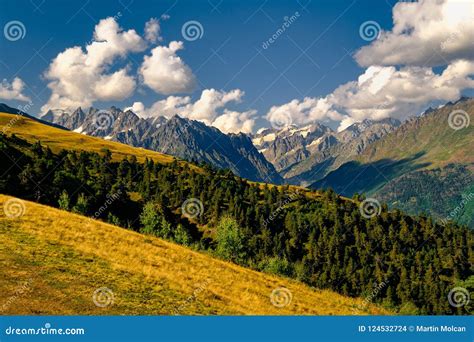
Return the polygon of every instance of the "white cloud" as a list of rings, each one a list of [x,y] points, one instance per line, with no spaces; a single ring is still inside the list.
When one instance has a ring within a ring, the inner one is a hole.
[[[113,17],[101,20],[96,26],[93,37],[93,41],[86,46],[85,51],[79,46],[68,48],[56,56],[51,63],[44,75],[49,82],[48,86],[52,91],[52,95],[46,104],[42,107],[42,111],[46,111],[51,108],[74,108],[78,106],[90,106],[94,101],[121,100],[131,95],[135,89],[136,83],[135,78],[128,74],[126,67],[108,74],[111,64],[118,58],[122,58],[133,52],[143,51],[146,47],[146,42],[133,30],[123,31]]]
[[[256,111],[252,110],[244,112],[240,112],[232,111],[225,110],[223,114],[219,116],[213,121],[212,126],[216,127],[223,132],[228,133],[237,133],[241,132],[246,133],[252,133],[255,123],[254,116],[256,115]]]
[[[143,83],[158,93],[166,95],[177,93],[185,93],[190,92],[194,89],[196,82],[195,77],[190,68],[185,64],[181,58],[176,55],[176,52],[183,49],[183,42],[173,41],[167,46],[156,46],[151,52],[151,56],[145,56],[139,72],[143,79]]]
[[[100,75],[94,88],[94,92],[97,97],[105,101],[121,99],[125,99],[133,93],[135,87],[135,83],[133,79],[127,73],[125,69],[122,69],[112,74],[106,75]]]
[[[236,103],[240,102],[244,94],[244,92],[239,89],[232,90],[228,92],[220,91],[213,89],[205,89],[201,94],[200,98],[193,104],[188,105],[180,114],[191,119],[203,121],[204,122],[210,124],[221,114],[218,110],[222,109],[232,102]]]
[[[150,108],[146,108],[142,102],[134,102],[132,106],[125,109],[126,110],[131,110],[138,115],[143,118],[162,116],[168,117],[168,118],[180,112],[187,111],[187,105],[191,103],[191,98],[188,96],[184,97],[174,96],[170,96],[165,99],[155,102]]]
[[[25,101],[26,102],[30,101],[29,97],[23,94],[23,91],[25,87],[25,83],[19,78],[16,76],[10,84],[5,78],[0,85],[0,99],[11,100]]]
[[[288,113],[292,119],[292,123],[303,124],[313,121],[331,120],[340,122],[340,130],[353,123],[368,119],[379,120],[384,118],[391,117],[403,120],[410,116],[417,115],[430,101],[453,101],[459,98],[463,89],[474,88],[474,81],[470,76],[474,75],[474,62],[462,60],[451,63],[442,73],[437,74],[430,68],[408,66],[398,69],[392,66],[388,67],[370,66],[357,80],[346,83],[340,86],[332,93],[324,98],[306,98],[302,101],[294,100],[284,105],[272,107],[266,116],[269,121],[283,113]]]
[[[272,106],[266,116],[266,119],[271,122],[282,122],[287,125],[290,124],[303,125],[315,121],[335,120],[336,121],[340,120],[344,117],[339,113],[332,109],[331,105],[326,98],[315,98],[306,97],[302,101],[294,99],[288,103],[278,106]]]
[[[438,101],[454,101],[460,97],[463,90],[474,88],[474,45],[472,40],[474,36],[474,2],[470,0],[422,0],[418,2],[403,2],[396,4],[393,10],[394,25],[392,31],[381,33],[380,37],[369,45],[360,49],[355,57],[359,64],[368,67],[356,80],[341,85],[328,96],[321,98],[307,98],[272,107],[266,115],[267,121],[277,120],[285,115],[291,117],[291,123],[303,124],[316,120],[330,120],[338,122],[340,131],[353,123],[368,119],[376,120],[391,117],[403,120],[419,113],[430,103]],[[446,66],[442,72],[435,73],[431,66]]]
[[[163,100],[155,102],[150,108],[145,108],[142,102],[135,102],[129,109],[142,117],[163,116],[170,117],[176,114],[193,120],[197,120],[216,127],[222,131],[228,133],[234,133],[241,132],[250,133],[254,127],[256,111],[252,110],[243,112],[232,111],[226,108],[229,104],[240,102],[245,92],[238,89],[232,90],[228,92],[211,89],[206,89],[202,91],[200,98],[193,102],[189,96],[182,97],[176,96],[170,96]]]
[[[363,66],[378,65],[407,65],[430,66],[445,65],[459,59],[467,59],[474,60],[474,2],[470,0],[422,0],[418,2],[401,2],[396,4],[393,9],[393,29],[388,32],[382,32],[379,38],[371,44],[360,49],[355,56],[359,64]]]
[[[151,18],[145,25],[145,39],[150,42],[152,43],[156,43],[163,40],[161,36],[160,35],[161,29],[159,20],[155,18]]]
[[[417,114],[431,101],[450,101],[457,100],[461,95],[462,90],[474,87],[474,80],[468,76],[474,75],[474,62],[460,60],[453,63],[440,74],[435,74],[431,68],[413,67],[403,67],[398,70],[393,67],[369,67],[363,76],[356,82],[349,82],[337,88],[328,98],[337,110],[343,111],[354,120],[359,121],[367,118],[376,120],[388,117],[398,118],[402,120]],[[382,74],[383,82],[379,82]],[[376,91],[373,90],[376,83]]]

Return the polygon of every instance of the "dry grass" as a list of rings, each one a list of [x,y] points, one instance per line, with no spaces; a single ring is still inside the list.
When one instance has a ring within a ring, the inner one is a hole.
[[[341,315],[354,314],[354,308],[358,308],[360,314],[386,314],[387,312],[372,305],[365,306],[362,299],[348,298],[332,292],[313,289],[298,282],[260,273],[231,264],[154,237],[150,237],[77,215],[34,203],[23,201],[25,212],[20,218],[7,218],[0,209],[0,259],[2,263],[0,274],[0,310],[5,314],[173,314],[178,306],[180,314],[295,315]],[[95,306],[92,300],[92,293],[99,287],[109,287],[115,294],[115,301],[113,305],[103,308]],[[287,287],[293,295],[291,303],[286,307],[278,308],[272,305],[269,299],[272,290],[278,287]],[[0,208],[12,197],[0,195]]]
[[[0,131],[2,130],[7,134],[15,134],[19,137],[26,140],[31,143],[39,141],[44,145],[50,147],[53,152],[58,152],[63,149],[103,153],[103,149],[109,149],[112,153],[113,160],[119,161],[126,157],[135,155],[138,161],[143,162],[146,157],[160,163],[170,163],[174,160],[172,156],[141,148],[137,148],[121,143],[106,140],[48,126],[22,116],[3,113],[0,113]]]

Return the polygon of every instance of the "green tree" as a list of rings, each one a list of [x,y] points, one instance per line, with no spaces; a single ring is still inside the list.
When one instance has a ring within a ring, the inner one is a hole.
[[[192,238],[189,233],[182,224],[178,224],[176,229],[174,232],[174,239],[176,243],[182,244],[186,246],[190,245],[191,241],[192,243]]]
[[[88,211],[88,199],[82,192],[78,197],[76,203],[76,204],[72,209],[72,211],[79,214],[86,215]]]
[[[160,230],[161,226],[162,218],[157,209],[156,205],[152,202],[147,202],[143,208],[143,210],[140,216],[140,222],[143,226],[139,229],[141,233],[157,235],[155,234]]]
[[[243,262],[245,259],[244,238],[240,228],[237,223],[232,217],[228,216],[224,216],[219,222],[217,226],[217,237],[216,235],[217,244],[216,253],[221,257],[228,260],[238,263]]]
[[[68,193],[64,189],[59,198],[58,203],[60,209],[68,211],[70,207],[70,199]]]

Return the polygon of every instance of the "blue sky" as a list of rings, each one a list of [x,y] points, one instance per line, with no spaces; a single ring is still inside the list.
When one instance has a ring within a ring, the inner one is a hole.
[[[212,88],[225,93],[238,88],[245,93],[239,101],[227,103],[226,108],[240,112],[256,110],[254,129],[266,124],[264,118],[272,106],[280,106],[295,99],[302,101],[305,97],[320,98],[332,93],[338,86],[357,79],[369,66],[360,66],[353,56],[356,50],[371,43],[361,38],[359,28],[364,22],[375,21],[385,32],[392,29],[392,9],[396,1],[347,0],[325,1],[257,1],[181,0],[177,1],[109,0],[80,2],[47,0],[1,0],[0,23],[2,27],[13,19],[22,22],[26,30],[23,40],[0,39],[0,78],[11,83],[18,76],[25,84],[23,93],[32,100],[31,113],[38,114],[53,93],[46,85],[52,80],[45,77],[45,72],[52,61],[59,53],[74,46],[84,47],[91,41],[95,26],[103,19],[114,16],[118,25],[125,31],[132,29],[143,36],[144,25],[151,17],[160,18],[166,13],[170,19],[160,21],[160,34],[162,41],[149,45],[145,50],[115,59],[107,68],[108,73],[126,67],[129,74],[136,78],[136,87],[132,94],[123,99],[108,101],[94,100],[93,105],[100,108],[112,105],[127,107],[136,102],[142,102],[146,108],[169,96],[191,96],[193,101],[199,98],[203,90]],[[176,53],[195,75],[196,85],[193,92],[160,94],[142,83],[136,74],[145,56],[157,45],[167,46],[172,41],[183,41],[183,49]],[[184,40],[181,31],[183,24],[191,20],[198,21],[203,27],[202,38],[192,41]],[[296,15],[297,19],[265,50],[262,46],[282,25],[286,18]],[[442,72],[450,60],[444,65],[434,65],[434,72]],[[25,105],[24,101],[0,100],[13,105]],[[472,89],[466,87],[461,90],[462,94],[472,95]],[[327,116],[324,120],[335,121]],[[299,124],[303,120],[293,120]]]

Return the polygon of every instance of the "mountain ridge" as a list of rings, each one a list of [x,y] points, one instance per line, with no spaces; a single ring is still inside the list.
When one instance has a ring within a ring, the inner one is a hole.
[[[56,115],[50,110],[41,117],[52,121],[76,132],[100,137],[104,139],[117,141],[137,147],[141,147],[172,155],[185,160],[209,163],[214,166],[223,169],[229,169],[237,175],[256,181],[262,181],[280,184],[282,179],[271,164],[258,152],[249,139],[239,135],[223,133],[215,127],[208,126],[201,122],[179,117],[175,115],[169,119],[161,117],[142,119],[130,110],[123,111],[113,106],[107,111],[90,108],[85,112],[80,107],[68,115],[64,110],[60,115]]]
[[[379,198],[393,207],[401,208],[410,213],[426,212],[440,220],[446,218],[462,202],[462,198],[469,195],[474,181],[474,152],[472,148],[474,140],[474,129],[472,125],[456,129],[450,126],[450,119],[454,112],[464,116],[474,112],[474,99],[463,98],[458,101],[427,111],[424,115],[412,118],[406,121],[396,130],[370,145],[358,156],[342,165],[311,185],[310,188],[332,188],[342,195],[351,196],[356,193],[362,193]],[[460,213],[459,217],[462,223],[474,227],[474,220],[464,218],[468,213]],[[464,209],[470,211],[470,206]],[[462,182],[465,186],[459,187]]]

